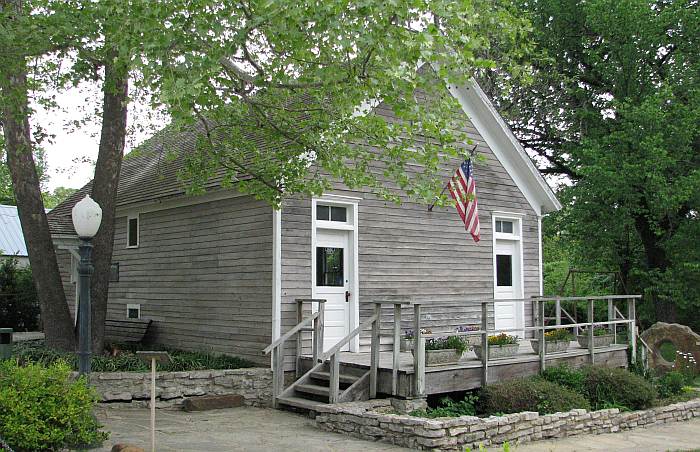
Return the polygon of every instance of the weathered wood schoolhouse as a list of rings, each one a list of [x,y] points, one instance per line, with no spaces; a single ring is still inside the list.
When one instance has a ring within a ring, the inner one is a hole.
[[[474,163],[481,241],[472,240],[454,207],[437,207],[431,210],[406,198],[400,205],[385,201],[366,190],[335,189],[317,198],[287,197],[280,211],[233,188],[223,188],[218,178],[209,179],[204,196],[188,196],[178,174],[185,156],[195,148],[195,131],[169,136],[160,133],[142,145],[139,154],[124,160],[119,181],[112,275],[109,291],[109,319],[146,318],[152,320],[147,340],[175,348],[205,350],[233,354],[266,366],[271,362],[261,351],[300,322],[305,314],[319,308],[308,302],[299,313],[297,299],[324,299],[323,350],[329,350],[373,314],[375,300],[403,300],[422,303],[422,325],[434,333],[454,331],[459,326],[480,323],[481,301],[494,300],[490,308],[494,328],[515,330],[533,325],[534,312],[529,303],[507,301],[542,295],[542,216],[561,207],[554,194],[478,84],[473,82],[449,90],[463,108],[463,124],[482,159]],[[48,214],[66,290],[71,305],[75,304],[76,237],[70,221],[71,207],[90,190],[90,184]],[[341,349],[350,352],[368,352],[371,332],[366,330],[352,336]],[[284,370],[296,369],[299,350],[290,342],[284,348]],[[311,333],[303,331],[300,351],[310,351]],[[382,313],[381,332],[391,331],[393,320]],[[447,181],[461,162],[456,159],[444,175]],[[409,312],[399,328],[410,329],[413,324]],[[393,336],[382,333],[381,342],[387,350]],[[378,114],[393,115],[380,104],[375,107]],[[164,159],[164,152],[176,153],[176,159]]]

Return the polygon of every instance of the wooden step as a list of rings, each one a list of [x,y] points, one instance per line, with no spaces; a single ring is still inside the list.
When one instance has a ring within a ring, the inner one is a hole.
[[[284,397],[280,397],[277,399],[279,404],[307,410],[316,410],[320,406],[327,406],[327,403],[306,399],[299,397],[289,396]]]
[[[342,384],[346,384],[350,385],[356,382],[359,378],[359,377],[351,375],[341,373],[339,376],[339,382]],[[326,371],[318,371],[311,374],[311,378],[319,380],[330,381],[330,372]]]
[[[294,387],[294,390],[302,393],[306,393],[311,394],[327,397],[329,396],[330,388],[326,386],[326,387],[318,385],[312,384],[299,384]]]

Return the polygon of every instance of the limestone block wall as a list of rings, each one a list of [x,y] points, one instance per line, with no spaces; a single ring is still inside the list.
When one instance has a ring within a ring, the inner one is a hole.
[[[271,405],[272,395],[272,371],[266,368],[246,368],[230,370],[209,370],[174,372],[158,372],[156,379],[156,399],[159,407],[178,407],[187,398],[211,395],[236,394],[243,397],[246,405],[263,407]],[[102,401],[108,403],[115,402],[145,404],[150,399],[151,387],[151,374],[132,372],[93,372],[90,383],[97,391]]]
[[[315,421],[320,428],[365,439],[382,441],[417,449],[461,450],[465,447],[478,448],[481,443],[485,446],[502,444],[507,441],[512,445],[536,440],[577,435],[587,433],[610,433],[646,425],[680,421],[700,416],[700,398],[689,401],[640,411],[621,412],[617,409],[608,409],[589,412],[583,409],[579,409],[548,415],[541,415],[535,412],[525,412],[496,417],[482,418],[471,416],[450,418],[427,419],[404,415],[388,414],[390,406],[389,400],[376,400],[319,407]]]

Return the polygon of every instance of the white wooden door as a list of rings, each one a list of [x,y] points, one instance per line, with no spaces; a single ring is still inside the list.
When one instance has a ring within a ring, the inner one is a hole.
[[[518,242],[513,240],[496,240],[495,251],[495,279],[494,300],[503,300],[494,303],[495,329],[512,329],[522,327],[521,311],[523,307],[522,303],[511,301],[504,301],[522,298],[520,288],[521,274]],[[518,332],[510,331],[509,335],[518,335]]]
[[[327,300],[325,304],[324,329],[324,351],[334,346],[349,333],[350,313],[349,292],[352,285],[350,267],[354,257],[350,256],[352,248],[348,246],[348,231],[325,229],[317,229],[316,238],[316,264],[314,278],[315,297]],[[342,350],[348,350],[347,346]]]

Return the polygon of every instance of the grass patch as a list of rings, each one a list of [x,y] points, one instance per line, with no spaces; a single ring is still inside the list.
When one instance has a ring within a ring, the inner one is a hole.
[[[172,358],[171,363],[157,366],[160,371],[188,371],[212,369],[216,370],[255,367],[253,363],[239,357],[203,352],[195,352],[172,349],[166,349]],[[48,366],[60,361],[67,363],[72,370],[78,370],[78,359],[76,354],[61,352],[44,346],[43,341],[27,341],[15,344],[13,351],[13,358],[17,360],[20,365],[37,364]],[[91,366],[93,372],[146,372],[150,370],[150,366],[137,357],[135,351],[139,348],[131,346],[124,346],[116,351],[113,356],[99,355],[92,357]]]

